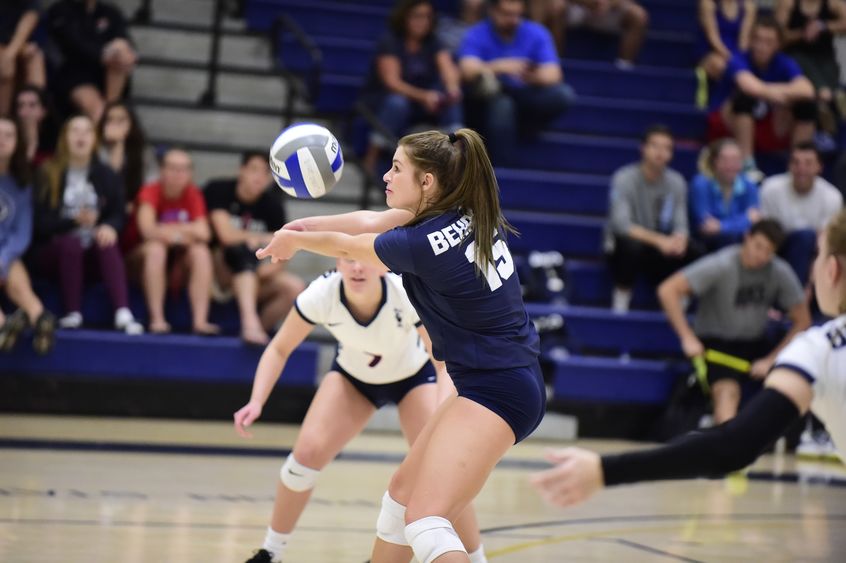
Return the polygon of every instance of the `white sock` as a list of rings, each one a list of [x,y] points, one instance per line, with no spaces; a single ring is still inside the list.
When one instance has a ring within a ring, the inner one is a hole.
[[[135,320],[133,315],[129,308],[121,307],[115,311],[114,322],[116,329],[122,329]]]
[[[59,321],[59,326],[62,328],[74,329],[82,327],[83,317],[79,311],[74,311],[69,313],[63,317]]]
[[[275,563],[281,563],[282,559],[281,559],[291,535],[290,533],[280,533],[276,532],[270,527],[268,527],[265,539],[262,547],[272,554],[272,561]]]
[[[484,548],[482,544],[480,544],[476,551],[468,554],[471,563],[488,563],[487,559],[484,552]]]
[[[632,296],[632,291],[618,288],[614,288],[612,296],[612,310],[616,313],[626,313],[629,309]]]

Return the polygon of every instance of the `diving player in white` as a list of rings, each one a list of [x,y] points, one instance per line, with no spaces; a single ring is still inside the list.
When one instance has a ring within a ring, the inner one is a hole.
[[[818,254],[813,266],[813,275],[816,297],[822,312],[835,318],[822,326],[809,329],[796,336],[779,355],[765,382],[765,387],[734,420],[706,431],[691,433],[668,445],[645,451],[603,456],[577,447],[551,453],[547,458],[557,465],[532,477],[532,481],[543,497],[553,504],[565,506],[585,500],[604,486],[654,480],[720,476],[747,466],[794,422],[809,409],[824,422],[838,448],[846,449],[846,210],[830,221],[818,237]]]
[[[307,504],[319,473],[365,425],[376,409],[387,403],[397,403],[403,433],[411,445],[436,408],[440,398],[455,393],[443,362],[429,361],[430,340],[406,294],[399,276],[356,261],[338,259],[336,272],[329,272],[314,281],[296,299],[295,306],[263,354],[257,369],[250,402],[234,414],[235,428],[242,437],[250,437],[247,429],[261,414],[264,405],[282,371],[289,356],[317,324],[323,325],[338,341],[338,353],[332,368],[322,381],[309,408],[292,452],[281,469],[272,518],[263,546],[249,561],[255,563],[280,562],[297,521]],[[473,508],[463,513],[458,526],[461,538],[476,563],[486,562]]]

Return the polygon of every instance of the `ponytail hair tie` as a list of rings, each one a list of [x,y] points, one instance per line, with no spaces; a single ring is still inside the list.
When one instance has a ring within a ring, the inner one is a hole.
[[[450,132],[448,135],[449,142],[452,144],[456,143],[456,142],[458,139],[457,135],[453,132]]]

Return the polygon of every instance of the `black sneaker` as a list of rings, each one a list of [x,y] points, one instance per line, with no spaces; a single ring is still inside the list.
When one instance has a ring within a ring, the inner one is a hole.
[[[273,558],[272,553],[264,549],[260,549],[256,551],[253,557],[246,561],[246,563],[273,563]]]
[[[33,339],[33,347],[36,353],[40,355],[45,355],[51,351],[55,342],[56,317],[46,309],[37,319],[34,326]]]
[[[20,308],[13,313],[6,317],[5,321],[0,328],[0,351],[5,352],[10,352],[15,346],[21,334],[28,326],[29,322],[25,312]]]

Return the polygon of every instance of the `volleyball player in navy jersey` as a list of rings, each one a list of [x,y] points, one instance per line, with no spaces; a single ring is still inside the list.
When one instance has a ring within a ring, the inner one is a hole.
[[[523,305],[519,283],[505,239],[510,228],[501,213],[495,176],[481,137],[470,129],[461,129],[449,135],[434,131],[409,135],[401,139],[390,170],[384,175],[389,211],[357,213],[301,220],[277,232],[269,245],[257,252],[258,258],[289,259],[299,250],[383,265],[402,276],[406,292],[431,337],[434,357],[445,361],[458,393],[445,401],[424,428],[390,482],[377,523],[377,536],[371,559],[375,563],[409,560],[412,552],[421,563],[470,561],[452,524],[481,489],[492,469],[512,444],[521,441],[537,427],[544,413],[545,391],[538,360],[538,338]]]

